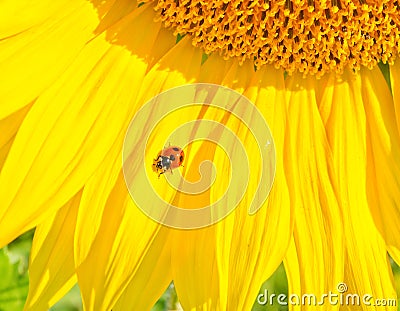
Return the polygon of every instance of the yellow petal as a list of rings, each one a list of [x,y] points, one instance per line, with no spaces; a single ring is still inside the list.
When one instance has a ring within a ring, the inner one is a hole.
[[[85,258],[98,231],[105,204],[109,194],[114,186],[121,169],[121,157],[126,130],[134,112],[144,103],[140,101],[136,102],[133,100],[128,105],[130,106],[129,115],[120,126],[120,131],[114,141],[110,146],[110,150],[102,162],[98,170],[90,178],[86,183],[82,196],[80,209],[77,224],[75,246],[75,256],[76,264],[79,265]],[[150,68],[152,63],[158,61],[160,53],[164,52],[170,48],[175,44],[175,39],[171,34],[167,34],[156,24],[152,22],[153,17],[152,8],[148,7],[144,10],[144,6],[136,12],[132,16],[128,16],[115,26],[115,29],[109,29],[110,33],[117,32],[121,37],[125,38],[131,49],[135,51],[138,55],[132,57],[129,63],[129,75],[126,76],[126,83],[134,83],[139,85],[144,78],[146,71]],[[147,30],[142,32],[142,36],[132,37],[131,32],[135,29],[143,29]],[[126,86],[126,92],[132,93],[132,86]],[[157,41],[157,49],[153,47]],[[90,222],[93,226],[86,226]],[[148,44],[143,44],[145,39]],[[154,27],[147,27],[153,24]]]
[[[122,20],[133,11],[137,8],[137,0],[107,0],[105,1],[99,1],[96,3],[99,16],[101,17],[101,20],[94,32],[97,34],[101,33],[109,28],[118,22]]]
[[[195,82],[198,78],[200,65],[201,65],[202,52],[192,46],[190,38],[185,37],[172,49],[169,50],[151,69],[146,75],[142,87],[138,96],[139,101],[143,103],[162,92],[171,88],[178,86]]]
[[[99,168],[86,184],[83,190],[80,206],[78,213],[75,232],[74,247],[75,265],[79,266],[86,257],[92,244],[95,239],[101,224],[105,205],[109,195],[115,185],[116,181],[121,169],[121,138],[115,142],[115,143]],[[92,224],[89,226],[86,224]]]
[[[122,135],[137,108],[133,103],[137,94],[134,90],[140,87],[144,74],[147,69],[147,62],[143,60],[145,48],[141,37],[136,38],[130,35],[129,29],[143,28],[144,24],[153,23],[154,29],[143,31],[143,36],[150,35],[147,50],[151,50],[161,25],[152,22],[153,16],[152,8],[147,5],[135,11],[110,29],[111,39],[106,32],[98,36],[87,44],[79,56],[57,82],[37,99],[21,126],[9,153],[0,176],[0,200],[4,207],[0,212],[0,224],[4,233],[1,237],[0,245],[4,245],[24,231],[32,227],[46,217],[45,211],[53,212],[62,205],[76,192],[80,189],[100,164],[116,139]],[[140,46],[141,55],[134,55],[125,46],[132,48]],[[148,62],[154,61],[152,54]],[[20,213],[24,208],[27,213]]]
[[[168,228],[162,228],[158,235],[149,248],[147,253],[136,272],[112,310],[117,311],[123,311],[135,309],[136,310],[149,310],[156,302],[163,293],[172,280],[171,269],[171,262],[170,245],[167,240],[168,234]]]
[[[43,310],[47,309],[63,297],[74,284],[76,280],[73,252],[73,242],[77,215],[81,193],[78,193],[53,216],[48,218],[45,222],[39,225],[36,229],[32,245],[29,272],[30,281],[29,292],[25,307],[25,310]]]
[[[0,108],[0,119],[18,110],[32,101],[38,96],[61,75],[72,62],[85,44],[93,35],[92,33],[99,21],[96,10],[91,3],[81,0],[71,1],[37,1],[33,3],[29,1],[2,1],[0,5],[0,56],[0,68],[2,68],[0,75],[0,97],[2,101]]]
[[[187,231],[176,230],[171,237],[170,242],[172,246],[172,270],[174,282],[179,300],[184,310],[219,310],[224,303],[223,302],[226,298],[221,295],[219,284],[220,281],[216,259],[215,232],[215,226],[205,228]],[[220,295],[222,302],[219,301]]]
[[[188,230],[171,230],[169,241],[171,248],[171,259],[172,273],[176,290],[181,304],[184,310],[215,310],[219,308],[220,291],[219,284],[220,281],[216,259],[216,238],[215,225],[207,228]],[[186,166],[190,170],[184,174],[187,179],[192,178],[199,165],[200,159],[208,160],[212,159],[212,155],[215,148],[212,144],[208,144],[204,145],[200,144],[192,144],[191,148],[187,155]],[[193,197],[178,193],[173,201],[173,205],[183,208],[189,208],[194,206],[197,208],[208,206],[210,202],[210,189],[202,193]],[[194,181],[198,180],[199,176],[193,180]]]
[[[174,113],[169,114],[168,103],[183,100],[179,97],[172,99],[167,97],[164,102],[146,104],[145,109],[140,111],[139,117],[135,116],[133,128],[128,131],[124,147],[124,160],[126,164],[124,172],[128,186],[137,204],[147,207],[144,213],[159,221],[164,217],[168,208],[168,202],[172,201],[177,190],[163,179],[160,181],[151,169],[157,155],[168,143],[183,146],[187,143],[182,136],[174,135],[173,141],[169,140],[169,135],[195,111],[200,111],[201,107],[196,107],[189,113],[184,109],[179,109]],[[173,87],[193,82],[201,64],[201,52],[193,47],[189,39],[183,39],[160,60],[148,73],[144,79],[142,88],[140,92],[138,102],[142,104],[150,98],[164,91]],[[144,156],[145,170],[141,165]],[[180,177],[176,173],[174,177]]]
[[[378,68],[371,70],[363,70],[361,74],[362,82],[362,95],[366,118],[367,128],[367,197],[374,221],[380,232],[386,241],[388,252],[397,263],[400,264],[400,241],[398,238],[400,235],[400,207],[398,203],[400,200],[400,140],[396,122],[393,100],[386,82]]]
[[[161,226],[147,217],[134,204],[127,191],[125,183],[121,174],[105,207],[101,217],[101,221],[91,246],[85,250],[86,256],[77,268],[78,281],[81,289],[86,310],[108,310],[116,304],[125,290],[131,292],[130,284],[134,284],[135,288],[149,286],[144,275],[150,275],[151,262],[156,262],[156,258],[160,257],[161,248],[152,246],[156,238],[163,240],[164,233],[158,233]],[[154,66],[145,77],[138,101],[140,106],[149,98],[170,87],[190,82],[189,73],[200,66],[201,53],[192,48],[188,40],[182,40]],[[148,300],[142,300],[140,304],[149,303],[144,309],[151,307],[158,295],[171,280],[165,277],[165,271],[158,271],[152,278],[159,281],[154,281],[154,296],[149,295]],[[128,296],[122,296],[118,306],[123,306],[130,302],[132,306],[140,303],[133,300],[140,299],[140,295],[127,302]],[[133,182],[143,194],[147,191],[140,182],[140,176],[133,174]],[[158,144],[154,144],[148,148],[163,148]],[[137,274],[141,265],[144,270]],[[161,184],[155,175],[156,184]],[[101,276],[97,271],[106,271]],[[161,196],[163,193],[163,186],[161,186]],[[149,157],[155,157],[152,153]],[[164,64],[169,64],[168,68]]]
[[[285,143],[285,172],[288,180],[291,203],[295,208],[294,244],[285,261],[289,283],[294,288],[290,288],[290,292],[300,295],[306,293],[313,293],[318,296],[335,289],[338,282],[342,281],[344,265],[343,260],[342,220],[337,199],[335,174],[332,170],[333,165],[331,151],[317,104],[315,92],[316,81],[313,77],[304,79],[299,75],[295,75],[287,80],[289,90],[287,132]],[[330,311],[339,307],[327,305],[323,308]],[[300,277],[300,283],[295,279]]]
[[[0,137],[0,171],[7,157],[9,151],[14,140],[19,127],[29,110],[32,104],[30,104],[2,120],[0,120],[0,133],[2,133]]]
[[[156,262],[161,250],[158,243],[156,248],[152,248],[152,243],[157,237],[161,226],[144,215],[133,203],[127,191],[123,176],[121,173],[105,207],[97,234],[86,257],[77,268],[78,282],[82,293],[83,301],[86,310],[110,310],[118,300],[131,281],[136,277],[135,281],[144,283],[137,283],[136,289],[146,286],[147,279],[141,273],[150,274],[153,269],[149,263]],[[164,271],[157,270],[159,281],[153,283],[155,294],[165,289]],[[145,266],[147,270],[140,271],[139,276],[135,275],[143,261],[146,260]],[[149,309],[157,297],[149,297],[149,305],[145,309]],[[131,305],[138,303],[132,298]],[[140,299],[140,295],[135,298]]]
[[[265,150],[266,146],[254,142],[248,128],[242,124],[233,125],[235,121],[231,119],[226,123],[236,129],[236,135],[242,139],[246,148],[247,157],[250,162],[250,177],[244,197],[233,213],[225,220],[217,224],[217,259],[220,269],[220,281],[229,280],[221,292],[221,300],[225,298],[229,309],[236,310],[243,310],[250,309],[262,284],[272,273],[276,269],[283,258],[289,243],[293,225],[291,217],[288,191],[283,170],[283,151],[284,131],[286,120],[286,107],[283,93],[284,85],[282,72],[271,67],[260,70],[254,73],[250,64],[237,68],[234,75],[226,78],[223,83],[231,87],[236,88],[252,101],[262,114],[270,127],[276,149],[277,166],[274,185],[268,199],[253,217],[249,215],[249,208],[260,182],[267,188],[267,183],[261,181],[261,170],[262,165],[258,148],[265,152],[265,157],[273,157],[273,152]],[[222,189],[212,188],[212,197],[214,201],[222,195]],[[249,128],[255,135],[261,125],[256,122]],[[224,158],[219,156],[217,151],[215,156],[214,163],[220,163]],[[233,163],[232,173],[235,174],[235,165],[240,165],[240,160]],[[251,112],[250,108],[246,108],[247,112]]]
[[[210,203],[210,197],[215,201],[223,195],[230,180],[230,165],[233,164],[232,174],[241,176],[237,168],[249,159],[254,179],[252,185],[235,211],[230,215],[213,226],[188,232],[176,230],[173,235],[172,265],[175,285],[181,304],[185,310],[245,310],[251,308],[262,283],[274,271],[281,261],[287,248],[291,233],[290,207],[288,202],[287,187],[283,173],[283,161],[279,160],[280,174],[277,190],[273,190],[269,202],[254,216],[249,216],[249,206],[259,180],[260,159],[254,159],[257,146],[251,140],[248,128],[236,117],[224,111],[218,111],[210,106],[200,114],[192,114],[199,119],[214,120],[230,129],[245,142],[247,154],[237,161],[230,162],[226,154],[233,156],[233,149],[237,144],[223,144],[223,137],[217,142],[217,146],[204,142],[192,144],[185,165],[185,177],[194,177],[201,162],[208,159],[214,163],[218,175],[210,190],[204,192],[200,199],[178,194],[174,202],[179,202],[179,206],[185,207],[196,205],[200,200],[204,207]],[[283,89],[283,73],[270,68],[254,73],[253,68],[249,63],[242,66],[232,63],[228,65],[217,56],[211,56],[205,63],[200,74],[200,81],[225,85],[243,93],[257,105],[266,119],[272,123],[277,135],[279,150],[283,150],[283,131],[286,113],[283,95],[279,90]],[[227,196],[224,205],[232,204],[235,195]],[[247,107],[240,107],[244,114],[252,115],[252,110]]]
[[[400,61],[398,60],[394,63],[395,64],[390,66],[390,72],[391,88],[394,100],[395,107],[395,111],[398,131],[400,132],[400,92],[399,88],[400,82]]]
[[[347,284],[348,293],[363,295],[367,293],[376,298],[392,298],[395,294],[392,279],[392,275],[387,256],[385,242],[376,227],[375,220],[368,207],[369,203],[372,208],[386,208],[386,206],[372,206],[377,203],[370,202],[369,185],[367,169],[369,161],[369,135],[378,135],[370,132],[367,123],[374,120],[372,112],[377,108],[370,107],[366,109],[365,105],[378,106],[374,99],[366,100],[365,94],[374,97],[375,90],[368,84],[363,84],[360,76],[346,71],[342,78],[337,80],[332,75],[330,86],[325,90],[321,111],[332,152],[335,173],[338,178],[339,199],[343,217],[345,256],[345,277],[343,281]],[[366,111],[369,111],[367,121]],[[376,310],[372,306],[369,310]],[[387,306],[384,310],[391,310]],[[361,75],[366,73],[361,71]],[[366,92],[365,88],[370,88]]]
[[[216,259],[216,238],[215,225],[207,228],[192,230],[174,230],[171,235],[170,242],[172,249],[172,265],[174,282],[180,302],[185,310],[209,310],[216,309],[221,306],[219,299],[226,300],[220,293],[218,269]],[[190,130],[191,134],[190,144],[185,151],[185,162],[184,175],[187,180],[194,182],[200,180],[199,169],[200,163],[207,160],[213,161],[216,144],[204,141],[195,142],[195,137],[209,134],[210,129],[194,128]],[[226,64],[220,57],[210,57],[202,67],[200,73],[199,81],[220,84],[230,66],[222,67]],[[195,195],[181,193],[177,194],[173,203],[182,208],[200,208],[210,205],[210,188]],[[191,112],[187,114],[188,119],[193,120],[207,118],[217,121],[223,117],[224,113],[214,108],[203,106],[200,111],[192,107]],[[209,186],[211,177],[208,175],[201,179],[206,181]],[[209,69],[219,68],[214,75]],[[220,186],[214,183],[212,187]],[[182,123],[190,121],[185,119]]]
[[[204,276],[204,283],[198,280],[189,284],[187,276],[187,268],[192,276],[198,265],[192,266],[192,259],[196,258],[202,265],[206,271],[215,271],[215,269],[205,267],[215,265],[213,258],[208,251],[198,247],[197,235],[209,232],[208,228],[203,230],[187,231],[172,230],[172,234],[168,242],[173,248],[172,264],[180,298],[184,303],[189,300],[198,306],[196,302],[203,298],[203,292],[210,293],[210,290],[218,296],[218,291],[213,291],[210,286],[205,287],[199,284],[209,284],[209,273],[195,273],[197,277]],[[149,73],[146,78],[150,86],[155,85],[155,90],[162,91],[171,87],[193,81],[200,65],[201,53],[193,48],[189,40],[183,39],[172,52],[166,55]],[[167,142],[168,135],[181,125],[203,114],[206,108],[202,107],[189,107],[189,109],[180,109],[165,117],[154,129],[155,134],[149,141],[148,153],[154,156]],[[200,195],[194,199],[188,195],[177,196],[172,204],[186,208],[194,207],[198,205],[207,204],[207,192]],[[194,166],[197,158],[198,143],[185,149],[186,158],[183,173],[188,179],[192,178]],[[160,180],[155,177],[152,186],[161,196],[164,200],[173,199],[176,191],[170,187],[164,181],[164,177]],[[192,129],[187,133],[175,134],[173,144],[188,143],[187,138]],[[215,236],[211,228],[211,233],[203,240],[206,244]],[[155,121],[151,118],[144,126],[148,126],[147,123]],[[150,88],[148,90],[153,94],[154,90]],[[152,165],[148,160],[146,165]],[[191,244],[187,241],[197,241]],[[193,251],[197,253],[192,257]],[[182,140],[186,136],[186,141]],[[212,253],[215,248],[211,248]],[[147,190],[143,188],[142,192]]]
[[[172,278],[171,271],[171,256],[170,245],[167,240],[169,233],[169,229],[163,227],[150,246],[146,255],[123,293],[112,309],[116,311],[137,310],[147,310],[155,304],[158,299],[164,292],[167,287],[171,282]]]
[[[296,249],[296,245],[293,237],[285,257],[284,262],[285,271],[287,276],[288,284],[288,296],[295,295],[301,296],[305,291],[302,287],[311,287],[313,286],[307,277],[304,273],[302,268],[303,264],[301,260],[299,259],[297,250]],[[289,307],[291,311],[298,311],[303,309],[300,303],[291,303]],[[292,301],[296,302],[295,300]]]

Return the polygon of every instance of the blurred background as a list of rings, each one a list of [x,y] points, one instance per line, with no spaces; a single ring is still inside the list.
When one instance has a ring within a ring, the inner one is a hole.
[[[29,285],[28,273],[29,253],[31,246],[33,235],[33,230],[26,233],[7,246],[0,250],[0,311],[19,311],[23,310],[24,302],[27,296]],[[282,264],[271,277],[265,282],[259,292],[264,294],[267,289],[268,295],[275,294],[287,294],[288,291],[287,278]],[[52,311],[83,311],[80,295],[79,287],[75,286],[63,299],[50,309]],[[171,283],[162,296],[154,306],[152,311],[161,311],[182,310],[177,297],[173,283]],[[282,306],[278,304],[270,305],[261,305],[255,301],[252,311],[283,311],[288,310],[288,306]],[[396,286],[396,291],[400,297],[400,267],[391,260]],[[399,299],[397,305],[400,311]]]

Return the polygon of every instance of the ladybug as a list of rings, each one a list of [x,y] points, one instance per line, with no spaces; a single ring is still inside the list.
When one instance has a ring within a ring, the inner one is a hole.
[[[157,158],[155,159],[153,164],[155,171],[159,174],[158,177],[162,174],[169,170],[170,170],[172,174],[172,169],[177,168],[182,165],[182,163],[184,159],[184,154],[183,150],[179,147],[175,146],[168,146],[170,147],[164,149],[159,153]]]

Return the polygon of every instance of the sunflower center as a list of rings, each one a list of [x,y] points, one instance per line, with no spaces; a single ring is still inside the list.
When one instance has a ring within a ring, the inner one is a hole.
[[[358,71],[361,65],[371,68],[381,61],[391,63],[399,52],[400,26],[400,4],[397,0],[246,0],[159,0],[156,9],[165,26],[173,28],[176,34],[187,34],[191,36],[195,46],[203,48],[207,54],[217,52],[227,59],[232,57],[239,58],[241,62],[247,59],[254,60],[257,67],[267,64],[273,64],[278,68],[283,68],[290,74],[297,71],[307,74],[322,75],[326,72],[336,71],[341,74],[346,66]]]

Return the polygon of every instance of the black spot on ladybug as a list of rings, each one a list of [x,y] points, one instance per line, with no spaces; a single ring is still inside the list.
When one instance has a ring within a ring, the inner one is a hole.
[[[168,167],[169,169],[170,163],[170,159],[167,157],[165,157],[161,156],[161,168],[164,167]]]
[[[183,156],[181,154],[180,158],[180,162],[183,162]]]
[[[179,151],[180,149],[176,147],[173,147],[174,152],[175,151]]]
[[[172,161],[176,160],[175,159],[174,155],[170,155],[170,160]]]

